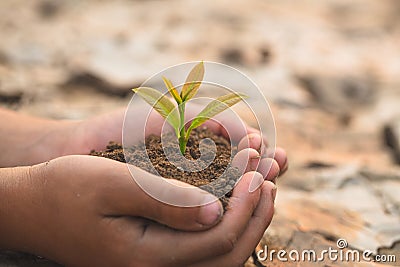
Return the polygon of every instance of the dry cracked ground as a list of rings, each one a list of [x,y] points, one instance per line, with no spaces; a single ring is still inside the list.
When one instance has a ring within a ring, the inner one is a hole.
[[[359,251],[370,250],[375,255],[395,255],[398,262],[348,262],[328,259],[318,263],[272,260],[258,261],[250,258],[246,266],[367,266],[400,265],[400,2],[396,0],[263,1],[259,0],[239,1],[122,1],[2,0],[0,6],[0,105],[30,114],[60,119],[81,119],[127,105],[132,95],[129,89],[140,84],[151,75],[171,65],[193,60],[210,60],[229,64],[243,71],[257,83],[269,101],[275,118],[278,144],[287,149],[290,160],[290,168],[286,175],[278,181],[279,189],[276,205],[276,216],[260,243],[258,249],[307,250],[338,249],[336,242],[340,237],[348,243],[347,250]],[[42,258],[8,251],[0,252],[0,266],[59,266]]]

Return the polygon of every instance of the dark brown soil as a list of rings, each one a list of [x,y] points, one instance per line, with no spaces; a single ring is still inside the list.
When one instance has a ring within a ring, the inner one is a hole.
[[[234,146],[232,156],[230,142],[223,137],[216,135],[206,128],[196,128],[192,133],[188,142],[185,157],[190,160],[190,164],[194,164],[202,171],[186,171],[186,166],[177,167],[169,161],[163,150],[172,152],[170,158],[175,162],[174,155],[180,156],[178,148],[174,141],[176,138],[174,134],[166,134],[164,141],[164,148],[159,136],[152,135],[145,139],[145,147],[139,145],[131,147],[125,149],[126,159],[121,144],[110,142],[105,151],[92,151],[90,155],[105,157],[122,162],[127,162],[152,173],[167,178],[176,179],[189,184],[200,187],[205,190],[218,196],[223,195],[223,192],[229,192],[221,198],[224,208],[226,209],[231,192],[236,182],[240,177],[240,173],[238,169],[230,166],[231,158],[237,150]],[[207,165],[206,161],[210,162],[212,158],[214,147],[212,143],[205,138],[209,138],[214,141],[216,149],[215,157],[211,164]],[[199,145],[201,140],[203,140],[203,154],[200,153]]]

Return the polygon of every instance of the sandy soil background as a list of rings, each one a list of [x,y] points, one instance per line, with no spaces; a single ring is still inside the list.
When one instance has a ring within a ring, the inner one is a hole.
[[[25,113],[59,119],[81,119],[127,105],[132,95],[129,89],[140,84],[151,75],[171,65],[194,60],[209,60],[229,64],[244,72],[257,83],[269,101],[276,120],[278,144],[286,148],[290,159],[290,170],[278,183],[279,187],[274,220],[260,244],[260,248],[311,249],[337,248],[336,239],[345,238],[350,248],[360,250],[370,249],[375,253],[396,255],[400,266],[400,0],[363,0],[347,1],[343,0],[221,1],[168,1],[32,0],[2,0],[0,6],[0,105]],[[0,266],[51,266],[56,265],[42,259],[12,252],[1,252]],[[366,266],[372,263],[334,262],[327,260],[314,266]],[[282,263],[274,261],[273,265],[308,266],[312,263]],[[261,263],[249,259],[247,266],[271,265],[268,261]]]

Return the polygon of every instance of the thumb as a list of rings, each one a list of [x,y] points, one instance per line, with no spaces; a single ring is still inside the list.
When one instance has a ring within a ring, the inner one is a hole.
[[[102,160],[102,164],[96,162],[95,166],[102,166],[102,175],[107,174],[113,176],[113,185],[105,188],[113,193],[105,193],[110,199],[106,202],[111,204],[111,208],[107,215],[118,216],[135,216],[147,218],[176,229],[182,230],[195,231],[206,230],[218,223],[223,214],[223,210],[222,205],[218,198],[198,188],[176,180],[163,178],[152,174],[134,166],[100,158],[95,160]]]

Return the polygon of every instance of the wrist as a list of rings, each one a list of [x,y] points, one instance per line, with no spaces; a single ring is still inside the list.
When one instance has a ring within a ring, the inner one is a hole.
[[[5,110],[0,109],[0,116],[2,124],[0,128],[0,135],[2,139],[0,143],[0,149],[5,156],[0,158],[0,167],[9,167],[26,165],[30,165],[45,161],[58,156],[63,155],[66,145],[74,130],[75,126],[79,122],[64,121],[60,121],[38,118]]]
[[[31,194],[28,192],[31,190],[29,184],[33,185],[29,181],[29,167],[18,167],[16,168],[0,168],[0,197],[3,201],[0,201],[0,249],[5,249],[24,250],[26,237],[23,230],[24,229],[23,225],[31,222],[31,219],[28,213],[34,213],[34,211],[29,209],[29,207],[25,207],[27,199],[30,199]]]

